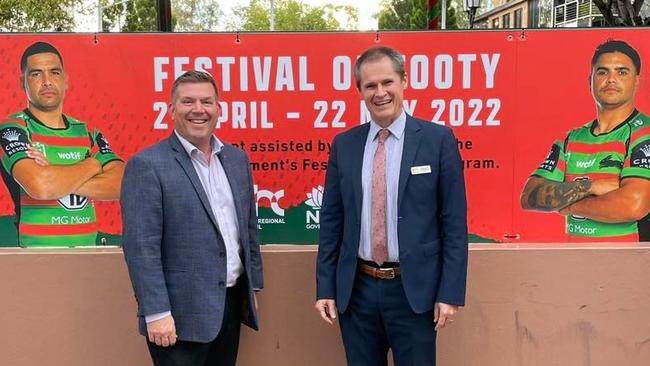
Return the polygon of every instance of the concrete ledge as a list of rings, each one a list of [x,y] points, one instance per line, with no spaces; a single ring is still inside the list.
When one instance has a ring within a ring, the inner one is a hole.
[[[463,309],[453,327],[445,330],[439,336],[439,364],[447,366],[543,366],[604,365],[646,366],[650,357],[650,249],[646,244],[612,244],[602,245],[473,245],[471,250],[467,308]],[[0,250],[0,278],[1,308],[0,358],[2,365],[23,366],[40,365],[82,366],[150,365],[144,341],[136,332],[135,302],[120,248],[97,248],[60,250],[7,248]],[[313,366],[345,365],[338,327],[330,327],[320,321],[313,308],[315,289],[314,282],[316,246],[295,246],[274,245],[263,247],[266,287],[259,297],[262,330],[258,333],[244,330],[239,365]]]

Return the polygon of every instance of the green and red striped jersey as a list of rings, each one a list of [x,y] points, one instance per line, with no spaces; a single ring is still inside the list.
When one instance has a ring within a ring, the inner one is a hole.
[[[616,178],[620,180],[630,177],[650,179],[650,117],[635,110],[627,119],[610,132],[597,135],[593,133],[598,121],[592,121],[569,132],[564,141],[555,141],[548,156],[532,175],[559,182],[593,179]],[[648,216],[637,222],[606,223],[569,214],[566,218],[566,231],[571,241],[627,241],[650,240],[650,230]]]
[[[94,202],[90,199],[73,193],[55,200],[38,200],[30,197],[12,176],[14,166],[18,161],[28,158],[27,151],[30,143],[42,152],[50,164],[57,165],[73,164],[90,157],[97,159],[103,166],[112,160],[121,160],[112,150],[105,136],[97,129],[90,131],[85,123],[64,114],[65,128],[51,128],[42,123],[26,109],[11,116],[0,124],[0,160],[3,167],[2,174],[15,206],[20,245],[24,247],[41,246],[64,246],[69,247],[95,245],[97,233],[97,226]]]

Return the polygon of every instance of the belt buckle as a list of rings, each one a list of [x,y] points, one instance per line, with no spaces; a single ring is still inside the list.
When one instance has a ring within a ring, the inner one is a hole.
[[[397,276],[395,276],[395,272],[393,268],[378,268],[376,273],[378,278],[383,279],[393,279]]]

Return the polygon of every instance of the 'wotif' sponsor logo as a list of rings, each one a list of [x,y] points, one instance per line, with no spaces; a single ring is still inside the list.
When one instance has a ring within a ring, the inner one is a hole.
[[[66,160],[82,160],[82,156],[81,152],[76,151],[78,152],[58,152],[57,154],[59,158],[59,159]]]
[[[589,168],[594,166],[595,164],[596,159],[595,158],[587,161],[576,161],[576,167],[581,168]]]
[[[307,210],[306,211],[306,229],[320,229],[320,209],[322,205],[323,190],[323,186],[318,185],[320,186],[312,188],[311,192],[306,193],[307,199],[304,203],[308,206],[312,208]]]

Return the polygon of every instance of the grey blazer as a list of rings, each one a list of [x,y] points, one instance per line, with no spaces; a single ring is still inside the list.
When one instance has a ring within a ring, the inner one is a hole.
[[[205,192],[189,157],[173,132],[170,137],[145,149],[130,158],[126,166],[121,191],[124,254],[137,301],[140,334],[147,335],[144,316],[169,311],[173,314],[179,340],[205,342],[213,341],[221,328],[226,294],[226,252],[225,245]],[[258,237],[252,175],[246,153],[226,143],[218,156],[224,168],[232,191],[237,214],[243,263],[245,271],[240,280],[245,280],[246,293],[243,312],[243,323],[258,330],[257,316],[253,299],[253,288],[263,288],[262,267]]]

